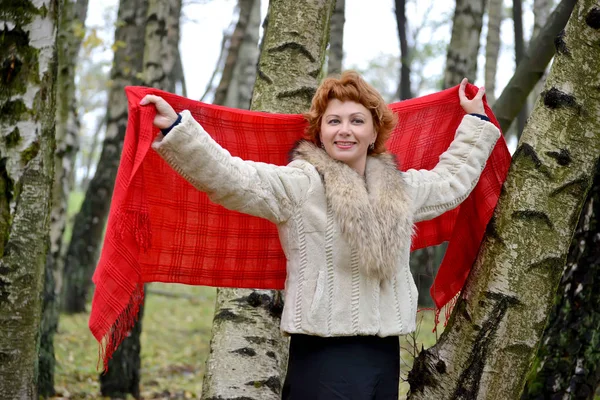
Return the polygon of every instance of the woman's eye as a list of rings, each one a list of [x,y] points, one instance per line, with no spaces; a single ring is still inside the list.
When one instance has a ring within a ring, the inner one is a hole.
[[[361,124],[365,122],[361,119],[356,119],[352,121],[357,124]]]
[[[335,124],[339,123],[339,120],[337,119],[333,119],[329,120],[330,125],[331,124]]]

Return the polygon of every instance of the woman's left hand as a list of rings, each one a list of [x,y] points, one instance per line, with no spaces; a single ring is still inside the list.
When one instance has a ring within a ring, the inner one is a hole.
[[[482,98],[485,92],[485,87],[480,87],[477,93],[474,98],[470,100],[466,97],[465,93],[465,89],[468,82],[468,78],[464,78],[461,82],[459,89],[459,94],[460,104],[464,111],[468,114],[472,114],[472,113],[485,115],[485,111]]]

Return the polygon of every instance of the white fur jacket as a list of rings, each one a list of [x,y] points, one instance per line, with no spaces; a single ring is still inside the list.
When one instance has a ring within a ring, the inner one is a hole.
[[[441,155],[439,162],[433,170],[398,171],[394,160],[389,153],[368,157],[364,179],[345,164],[332,159],[321,149],[308,142],[301,142],[294,151],[294,161],[285,167],[243,160],[232,156],[215,142],[191,116],[189,112],[183,111],[181,123],[153,147],[173,168],[198,189],[207,193],[211,200],[228,208],[268,219],[277,225],[282,247],[287,258],[287,277],[285,287],[285,302],[281,324],[283,333],[299,333],[323,336],[369,335],[389,336],[409,333],[415,329],[417,304],[417,290],[409,269],[409,255],[414,222],[433,218],[455,207],[468,196],[475,185],[500,134],[494,125],[469,114],[465,116],[449,149]]]

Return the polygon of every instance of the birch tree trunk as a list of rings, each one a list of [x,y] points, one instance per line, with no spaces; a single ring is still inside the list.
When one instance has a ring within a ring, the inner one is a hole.
[[[545,25],[552,10],[553,2],[552,0],[534,0],[533,4],[534,22],[533,32],[528,45],[531,45],[537,36]],[[543,74],[534,87],[531,93],[528,97],[528,108],[533,108],[533,105],[542,91],[545,79],[547,75],[547,69],[545,69]]]
[[[279,328],[282,306],[279,292],[233,289],[219,289],[212,332],[211,349],[207,363],[202,394],[202,398],[212,400],[237,398],[266,400],[279,398],[287,363],[287,341],[282,336]],[[269,6],[269,22],[265,31],[251,109],[269,112],[288,113],[298,113],[306,111],[322,77],[329,32],[329,23],[334,7],[334,0],[312,1],[270,1]]]
[[[477,70],[477,61],[484,9],[486,0],[456,0],[456,6],[453,21],[451,40],[448,48],[445,72],[444,77],[444,88],[455,86],[466,76],[471,82],[475,81]]]
[[[600,161],[597,166],[593,185],[582,211],[576,232],[571,243],[565,271],[555,298],[555,302],[521,400],[533,400],[542,398],[568,400],[574,399],[593,400],[595,388],[600,384],[600,300]]]
[[[600,156],[600,99],[595,88],[600,87],[600,47],[589,43],[600,43],[600,11],[596,0],[579,0],[561,39],[561,50],[557,55],[543,92],[528,122],[516,152],[495,213],[490,223],[480,252],[447,327],[436,346],[421,353],[410,373],[411,399],[515,399],[519,398],[548,315],[563,268],[573,233]]]
[[[143,58],[143,85],[171,92],[175,91],[177,68],[179,60],[179,53],[178,49],[180,33],[181,0],[147,0],[147,13],[145,23],[145,32]],[[141,364],[141,346],[140,337],[142,330],[144,310],[144,304],[142,304],[135,323],[128,336],[114,353],[108,364],[108,370],[99,375],[101,395],[113,398],[125,398],[129,394],[136,398],[140,398]]]
[[[513,76],[492,108],[495,115],[499,122],[503,132],[507,132],[529,94],[535,85],[543,75],[545,70],[555,53],[555,45],[559,53],[565,49],[561,31],[563,30],[577,0],[562,0],[549,17],[546,24],[537,37],[531,42],[524,58],[519,64]]]
[[[515,53],[515,59],[516,67],[524,59],[525,45],[524,35],[523,31],[522,0],[513,0],[513,21],[514,31]],[[528,106],[527,102],[524,102],[519,113],[517,120],[517,138],[520,138],[521,135],[525,126],[528,113]]]
[[[17,4],[9,0],[0,0],[0,76],[2,80],[0,95],[0,152],[1,156],[0,171],[0,305],[0,397],[4,399],[35,399],[37,395],[39,338],[44,270],[48,248],[55,145],[55,117],[56,41],[60,4],[58,0],[23,1]]]
[[[48,397],[54,394],[54,376],[55,358],[53,340],[58,325],[60,280],[62,269],[63,234],[67,223],[67,205],[68,197],[73,186],[75,159],[78,149],[78,137],[80,125],[75,94],[75,69],[78,53],[82,42],[88,5],[88,0],[65,0],[61,12],[57,41],[58,71],[56,85],[56,148],[54,160],[55,167],[52,200],[49,253],[46,259],[40,342],[38,395]]]
[[[118,167],[128,118],[127,109],[127,101],[123,93],[125,85],[141,85],[140,75],[143,65],[144,39],[147,8],[147,0],[120,0],[115,37],[113,65],[111,71],[111,84],[108,96],[107,117],[107,126],[101,154],[95,173],[87,188],[81,208],[75,218],[72,237],[67,250],[63,275],[63,309],[69,313],[84,312],[98,253],[101,243]]]
[[[330,75],[338,75],[342,73],[343,50],[343,41],[345,18],[345,0],[335,0],[335,7],[331,17],[330,28],[330,34],[327,73]]]
[[[213,104],[225,104],[230,84],[234,76],[234,71],[242,44],[244,40],[255,0],[238,0],[238,4],[239,14],[237,22],[229,43],[225,60],[225,64],[221,75],[221,79],[215,93]]]
[[[552,10],[553,0],[533,0],[534,25],[530,42],[540,33],[542,29],[545,25]]]
[[[496,85],[496,79],[497,65],[501,43],[500,38],[500,29],[503,18],[503,0],[489,0],[488,11],[488,27],[486,43],[485,85],[487,102],[490,106],[494,104],[496,99],[495,95]]]
[[[400,76],[400,80],[398,88],[398,92],[400,100],[410,99],[412,97],[410,70],[410,56],[407,35],[407,30],[408,30],[406,18],[406,0],[395,0],[395,11],[400,47],[400,59],[401,63]]]
[[[253,89],[256,77],[257,66],[259,55],[258,43],[261,20],[260,13],[260,0],[253,0],[248,21],[233,70],[233,75],[228,88],[224,104],[229,107],[244,109],[249,109],[251,102]]]

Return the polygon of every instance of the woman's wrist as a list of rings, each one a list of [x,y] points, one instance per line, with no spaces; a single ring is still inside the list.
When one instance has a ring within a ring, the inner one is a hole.
[[[490,122],[490,120],[488,116],[484,113],[469,113],[469,115],[475,116],[483,120]]]
[[[172,125],[167,128],[163,129],[161,129],[161,133],[165,136],[176,126],[181,122],[182,118],[181,114],[178,113],[177,115],[177,119],[174,121]]]

